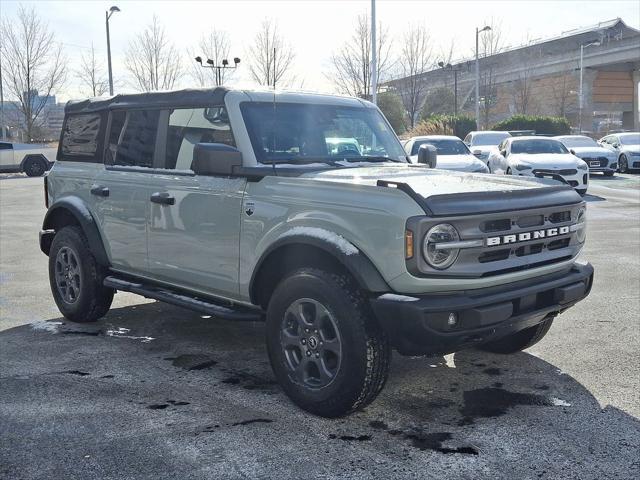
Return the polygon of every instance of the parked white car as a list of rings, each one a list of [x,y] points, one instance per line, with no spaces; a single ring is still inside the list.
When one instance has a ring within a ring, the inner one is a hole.
[[[615,153],[618,160],[618,172],[624,173],[630,170],[640,169],[640,133],[636,132],[614,134],[603,137],[599,142],[603,147]]]
[[[456,136],[433,135],[427,136],[413,137],[403,146],[412,163],[418,163],[418,152],[421,145],[426,144],[434,146],[437,151],[437,164],[436,168],[440,169],[456,171],[480,173],[489,173],[489,170],[483,162],[474,156],[465,144]]]
[[[472,131],[465,137],[464,142],[474,155],[486,164],[492,151],[496,151],[499,144],[505,139],[511,137],[511,133],[504,131]]]
[[[589,137],[582,135],[566,135],[553,137],[563,143],[571,153],[577,156],[586,162],[589,167],[589,173],[600,172],[607,176],[612,176],[617,168],[617,157],[615,153],[599,145],[596,141]]]
[[[54,162],[57,154],[57,149],[42,145],[5,142],[0,141],[0,173],[19,172],[23,172],[30,176],[40,176],[50,169]]]
[[[588,185],[589,171],[586,162],[574,155],[558,140],[546,137],[524,136],[505,139],[498,147],[498,151],[491,154],[489,161],[493,173],[503,173],[508,175],[560,177],[582,195],[586,193]]]

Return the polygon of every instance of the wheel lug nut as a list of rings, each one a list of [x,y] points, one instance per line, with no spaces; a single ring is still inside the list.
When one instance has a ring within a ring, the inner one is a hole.
[[[306,333],[309,333],[310,331],[307,327],[305,330]]]
[[[306,354],[307,356],[311,356],[311,352],[308,350],[307,349]]]
[[[306,343],[306,339],[303,338],[301,341],[301,342],[304,346]]]
[[[319,356],[319,353],[317,353],[315,354],[316,358],[319,358],[320,354]]]

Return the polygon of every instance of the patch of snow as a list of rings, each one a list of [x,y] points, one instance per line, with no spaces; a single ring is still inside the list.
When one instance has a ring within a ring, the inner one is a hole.
[[[340,251],[346,255],[354,255],[359,253],[359,250],[352,244],[343,237],[333,232],[321,228],[313,227],[305,227],[299,226],[293,228],[282,234],[279,238],[284,238],[290,236],[301,235],[321,239],[337,247]]]
[[[42,320],[40,321],[34,322],[30,324],[31,328],[34,330],[42,331],[46,331],[52,333],[59,333],[59,326],[63,325],[63,322],[53,322]]]
[[[382,295],[377,298],[381,300],[386,300],[404,302],[412,302],[417,301],[420,299],[414,297],[396,294],[392,294],[388,293]]]
[[[454,360],[454,356],[455,354],[451,353],[453,354],[444,355],[443,357],[448,368],[456,368],[456,366]]]
[[[130,331],[130,329],[120,327],[116,329],[108,329],[105,333],[107,336],[119,338],[124,338],[136,340],[139,340],[143,343],[148,343],[156,338],[145,336],[135,336],[127,335]]]
[[[561,406],[568,407],[572,406],[572,404],[568,402],[558,398],[552,396],[551,401],[554,406]]]

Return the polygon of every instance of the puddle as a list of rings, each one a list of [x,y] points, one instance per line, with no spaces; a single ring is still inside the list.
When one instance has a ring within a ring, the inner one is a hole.
[[[478,455],[479,451],[477,447],[470,445],[453,446],[449,447],[443,445],[444,442],[453,440],[453,435],[448,432],[435,432],[431,433],[417,432],[405,434],[405,437],[411,441],[413,446],[423,451],[430,450],[446,454],[452,454],[456,453],[465,454]]]
[[[90,373],[77,370],[67,370],[69,371],[60,372],[62,373],[75,375],[80,376],[89,376],[90,374]]]
[[[205,355],[197,354],[185,354],[171,359],[172,361],[172,365],[187,370],[200,370],[208,368],[218,363],[209,357]]]
[[[146,407],[147,409],[158,410],[163,410],[165,409],[170,405],[166,404],[151,404]]]
[[[501,416],[507,413],[510,408],[517,406],[571,406],[566,402],[556,398],[549,398],[543,395],[535,394],[513,392],[500,388],[484,388],[475,390],[465,391],[463,396],[464,400],[464,406],[459,410],[463,417],[459,425],[468,425],[473,423],[476,418],[489,418]]]
[[[368,441],[372,439],[371,435],[366,435],[354,436],[346,435],[338,436],[334,434],[330,434],[328,439],[338,439],[344,441]]]

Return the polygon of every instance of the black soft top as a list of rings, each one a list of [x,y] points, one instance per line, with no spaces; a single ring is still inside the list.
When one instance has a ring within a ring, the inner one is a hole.
[[[79,101],[68,101],[65,107],[65,114],[94,112],[112,109],[121,108],[164,107],[191,107],[207,105],[223,105],[225,95],[229,90],[223,87],[205,89],[187,89],[165,92],[152,92],[136,94],[120,94],[107,98],[97,97]]]

